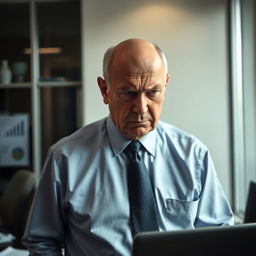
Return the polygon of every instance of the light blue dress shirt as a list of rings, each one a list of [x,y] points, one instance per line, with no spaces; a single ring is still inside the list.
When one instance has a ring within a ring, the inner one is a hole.
[[[130,256],[133,238],[131,232],[127,180],[127,159],[123,151],[130,141],[120,133],[113,123],[110,117],[84,127],[73,134],[61,140],[50,148],[43,170],[39,186],[32,206],[23,242],[30,249],[30,255],[61,255],[61,247],[64,243],[66,256],[105,256],[109,255],[122,256]],[[196,138],[166,123],[160,121],[156,129],[152,131],[140,140],[146,149],[143,155],[152,183],[157,204],[160,231],[195,228],[200,227],[218,225],[233,225],[233,214],[216,174],[211,157],[206,147]]]

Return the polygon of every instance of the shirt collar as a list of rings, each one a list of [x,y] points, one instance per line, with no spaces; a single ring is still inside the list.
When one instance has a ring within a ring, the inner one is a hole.
[[[130,142],[132,140],[130,140],[122,134],[114,124],[110,115],[109,115],[107,119],[107,132],[111,147],[115,156],[121,153],[126,147]],[[156,128],[152,131],[144,136],[139,140],[141,143],[149,153],[153,156],[155,156],[156,152]]]

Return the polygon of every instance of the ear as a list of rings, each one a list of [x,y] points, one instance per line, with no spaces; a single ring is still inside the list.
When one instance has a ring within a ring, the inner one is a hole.
[[[103,101],[106,105],[107,104],[109,103],[108,96],[108,87],[106,82],[103,78],[99,77],[98,76],[97,81],[98,85],[100,89],[101,93],[103,97]]]
[[[166,87],[168,83],[170,78],[170,74],[168,72],[166,75]]]
[[[165,95],[167,87],[168,81],[169,83],[170,75],[168,72],[166,75],[166,77],[165,90],[163,100],[165,100]]]

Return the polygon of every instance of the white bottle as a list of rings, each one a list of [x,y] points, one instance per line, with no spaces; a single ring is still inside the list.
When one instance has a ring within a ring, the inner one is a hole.
[[[5,84],[10,84],[12,79],[12,73],[8,65],[8,61],[6,60],[2,60],[2,62],[0,72],[0,83]]]

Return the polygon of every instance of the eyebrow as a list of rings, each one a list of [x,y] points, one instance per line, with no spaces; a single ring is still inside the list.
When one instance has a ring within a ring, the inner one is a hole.
[[[125,85],[120,87],[118,90],[134,90],[138,91],[136,86],[135,86],[131,84],[129,85]],[[161,85],[159,84],[155,84],[153,85],[146,88],[145,87],[145,91],[155,89],[161,88]]]

